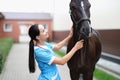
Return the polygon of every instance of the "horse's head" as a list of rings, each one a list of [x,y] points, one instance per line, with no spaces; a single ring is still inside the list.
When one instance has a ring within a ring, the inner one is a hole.
[[[90,12],[89,9],[90,11],[90,6],[91,6],[88,0],[71,0],[70,5],[70,14],[73,24],[73,28],[75,33],[76,31],[75,35],[79,35],[79,39],[88,39],[90,31],[90,26],[89,25],[90,19],[89,21],[90,16]]]

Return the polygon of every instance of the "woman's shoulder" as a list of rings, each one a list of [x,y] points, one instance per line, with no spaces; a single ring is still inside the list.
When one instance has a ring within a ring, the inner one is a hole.
[[[50,48],[51,48],[52,50],[53,46],[51,43],[45,42],[45,45]]]
[[[51,43],[47,42],[45,42],[45,45],[53,45]]]
[[[45,48],[40,46],[34,46],[34,51],[45,51]]]

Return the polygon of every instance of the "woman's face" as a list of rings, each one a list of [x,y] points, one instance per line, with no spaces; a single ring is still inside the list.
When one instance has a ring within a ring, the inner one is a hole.
[[[42,41],[46,41],[49,36],[47,30],[43,27],[45,26],[39,25],[38,26],[40,32],[39,39]]]

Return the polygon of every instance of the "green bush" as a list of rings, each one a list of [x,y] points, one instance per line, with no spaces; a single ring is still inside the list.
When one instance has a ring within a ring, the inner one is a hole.
[[[13,39],[11,38],[5,37],[7,38],[4,38],[0,39],[0,74],[1,72],[3,67],[9,52],[11,48],[13,43]]]

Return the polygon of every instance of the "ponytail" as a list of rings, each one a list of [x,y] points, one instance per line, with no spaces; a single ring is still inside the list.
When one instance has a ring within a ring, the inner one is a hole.
[[[35,59],[34,54],[34,44],[33,40],[37,41],[36,40],[36,36],[37,36],[41,33],[39,31],[38,24],[36,24],[32,25],[29,29],[29,32],[28,33],[31,39],[29,43],[29,72],[31,73],[35,72],[35,60],[34,57]]]
[[[29,45],[29,71],[30,73],[34,73],[35,71],[35,65],[34,52],[34,44],[33,40],[30,40]]]

